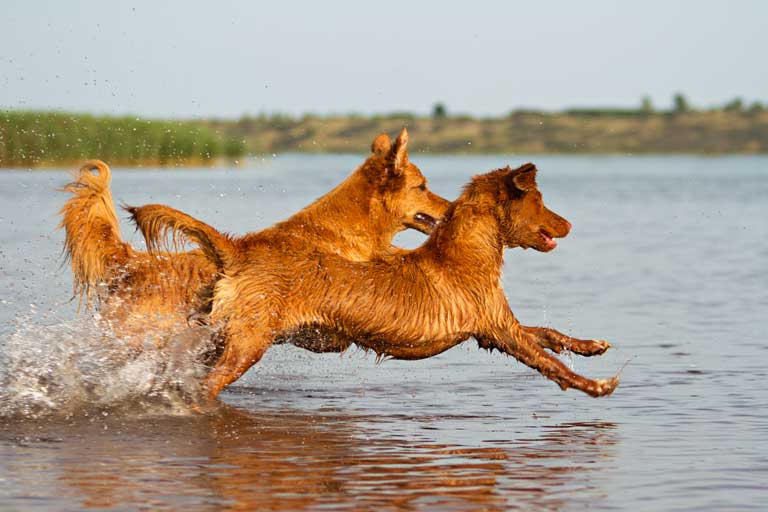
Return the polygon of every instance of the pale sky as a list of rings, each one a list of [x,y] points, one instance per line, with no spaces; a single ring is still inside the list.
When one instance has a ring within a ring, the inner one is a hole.
[[[577,106],[636,106],[648,94],[658,107],[667,107],[674,92],[683,92],[695,106],[709,106],[726,102],[736,96],[768,103],[768,2],[760,1],[508,1],[304,1],[49,1],[23,0],[3,2],[0,18],[0,108],[53,109],[160,117],[237,117],[245,113],[371,113],[397,111],[428,113],[435,102],[443,101],[451,112],[501,116],[514,107],[553,109]]]

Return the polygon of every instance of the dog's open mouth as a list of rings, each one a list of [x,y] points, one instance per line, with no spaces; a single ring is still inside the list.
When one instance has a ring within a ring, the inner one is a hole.
[[[557,246],[557,242],[554,240],[553,236],[548,233],[547,231],[542,229],[539,233],[543,240],[543,250],[548,251],[552,250]]]
[[[438,223],[438,220],[431,216],[425,213],[420,212],[415,214],[413,218],[414,224],[414,228],[424,232],[428,234],[432,232]]]

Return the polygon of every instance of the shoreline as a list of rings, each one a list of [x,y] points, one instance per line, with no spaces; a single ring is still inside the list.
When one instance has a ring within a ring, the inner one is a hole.
[[[124,161],[103,160],[111,168],[120,168],[156,170],[158,169],[167,170],[181,169],[186,170],[192,170],[196,169],[205,170],[209,170],[218,167],[230,169],[233,168],[246,167],[242,161],[250,157],[244,157],[236,161],[226,160],[218,160],[209,163],[197,161],[169,164],[160,164],[155,161],[128,162]],[[48,161],[30,166],[8,165],[0,164],[0,173],[4,170],[33,171],[38,171],[71,169],[76,172],[87,160],[97,159],[102,160],[96,156],[92,158],[87,158],[80,160],[52,161]]]
[[[768,153],[696,153],[692,152],[646,153],[612,153],[608,152],[598,153],[511,153],[490,152],[486,153],[435,153],[418,151],[411,154],[412,158],[425,157],[496,157],[505,158],[522,156],[534,159],[539,157],[592,158],[698,158],[705,159],[730,158],[768,158]],[[151,162],[129,163],[121,162],[117,163],[105,162],[113,169],[124,169],[153,171],[162,170],[208,171],[218,168],[225,170],[237,169],[242,170],[258,168],[260,163],[266,160],[275,158],[301,156],[353,157],[363,160],[367,155],[359,152],[309,152],[291,151],[281,153],[274,156],[263,157],[259,155],[253,155],[245,157],[236,162],[219,161],[209,164],[203,164],[199,162],[170,165],[161,165]],[[7,171],[20,171],[24,172],[69,170],[76,171],[86,160],[74,162],[50,162],[40,165],[23,167],[19,166],[6,166],[0,165],[0,172]]]
[[[248,160],[279,154],[366,154],[374,137],[381,133],[395,134],[407,126],[411,138],[410,153],[422,155],[694,155],[708,156],[768,154],[768,110],[728,111],[645,112],[644,111],[600,110],[553,112],[516,111],[502,117],[476,118],[468,116],[430,117],[401,113],[379,116],[306,116],[264,115],[237,119],[161,120],[62,113],[6,111],[0,114],[0,168],[41,168],[77,166],[88,158],[100,158],[112,166],[165,168],[216,167],[223,161],[247,164]]]

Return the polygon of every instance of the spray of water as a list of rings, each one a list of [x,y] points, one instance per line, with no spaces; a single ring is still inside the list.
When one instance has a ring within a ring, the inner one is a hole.
[[[97,315],[83,315],[74,320],[47,322],[27,316],[18,318],[9,333],[0,335],[0,419],[13,417],[36,418],[52,415],[69,417],[101,411],[126,409],[148,413],[185,414],[194,409],[200,380],[207,370],[201,362],[204,353],[210,349],[210,332],[203,328],[193,327],[182,329],[158,345],[158,337],[148,333],[145,343],[139,347],[116,336]]]

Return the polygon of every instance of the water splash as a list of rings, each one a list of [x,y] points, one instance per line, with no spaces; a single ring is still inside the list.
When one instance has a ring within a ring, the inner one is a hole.
[[[17,318],[11,332],[0,335],[0,419],[12,417],[37,418],[50,415],[65,416],[88,415],[96,411],[123,410],[165,414],[185,414],[190,412],[197,396],[200,379],[205,375],[206,369],[200,361],[204,353],[210,350],[210,332],[201,327],[187,328],[164,340],[161,349],[150,334],[140,348],[117,337],[97,315],[83,315],[74,320],[47,323],[31,316]]]

